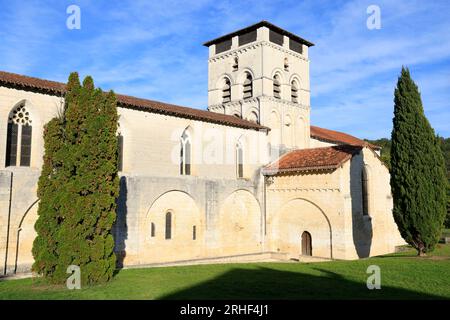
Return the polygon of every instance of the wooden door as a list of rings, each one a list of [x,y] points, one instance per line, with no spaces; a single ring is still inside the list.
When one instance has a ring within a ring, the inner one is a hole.
[[[311,256],[312,256],[312,241],[311,236],[309,232],[305,231],[302,235],[302,255]]]

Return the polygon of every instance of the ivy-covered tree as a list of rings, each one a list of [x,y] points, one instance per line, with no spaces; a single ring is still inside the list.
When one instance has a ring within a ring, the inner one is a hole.
[[[412,81],[408,68],[402,68],[395,92],[395,99],[391,153],[391,184],[394,206],[393,210],[394,218],[404,239],[418,251],[418,255],[424,255],[428,252],[433,250],[439,239],[446,213],[446,181],[444,160],[438,139],[435,135],[433,129],[425,116],[419,91],[417,85]]]

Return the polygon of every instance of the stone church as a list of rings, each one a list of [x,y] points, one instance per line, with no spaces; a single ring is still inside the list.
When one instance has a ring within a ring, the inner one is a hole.
[[[234,261],[328,259],[355,259],[394,252],[396,246],[404,243],[393,219],[388,170],[379,158],[380,148],[348,134],[310,125],[310,79],[308,51],[314,44],[269,22],[263,21],[205,43],[209,50],[208,67],[208,110],[201,110],[118,94],[120,185],[117,218],[113,231],[116,243],[115,249],[120,266],[153,265],[166,263],[219,262]],[[36,234],[34,224],[37,218],[37,183],[43,160],[43,126],[60,112],[64,102],[65,84],[6,72],[0,72],[0,275],[29,271],[33,260],[31,249]]]

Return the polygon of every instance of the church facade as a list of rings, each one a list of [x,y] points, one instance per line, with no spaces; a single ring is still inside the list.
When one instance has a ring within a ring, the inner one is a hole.
[[[310,125],[310,92],[308,51],[312,43],[265,21],[256,24],[205,43],[209,50],[208,69],[208,110],[199,110],[118,94],[119,129],[118,133],[121,183],[116,222],[113,230],[119,266],[129,266],[200,261],[236,261],[274,259],[302,259],[306,257],[333,259],[355,259],[393,252],[396,246],[404,243],[393,219],[388,170],[380,160],[378,147],[347,134]],[[36,234],[34,228],[39,200],[36,194],[43,153],[43,129],[45,124],[59,113],[64,104],[65,84],[4,72],[0,72],[0,274],[11,274],[29,271],[33,260],[31,249]]]

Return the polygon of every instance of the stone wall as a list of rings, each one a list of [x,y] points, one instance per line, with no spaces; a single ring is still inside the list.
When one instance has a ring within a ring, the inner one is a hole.
[[[117,251],[122,257],[124,265],[146,264],[242,254],[257,253],[262,252],[262,209],[260,205],[262,198],[262,190],[258,183],[247,180],[207,179],[196,177],[163,177],[123,176],[121,180],[121,189],[117,225],[115,230],[116,246]],[[165,239],[165,216],[168,211],[172,216],[172,226],[171,239]],[[155,235],[151,234],[151,223],[154,224]],[[193,226],[196,226],[196,236],[193,240]]]

